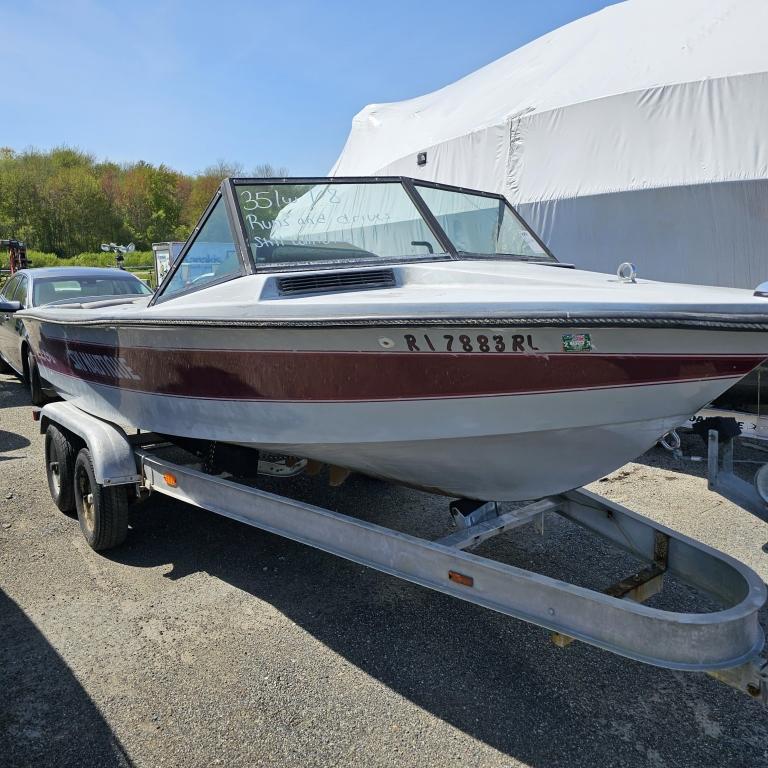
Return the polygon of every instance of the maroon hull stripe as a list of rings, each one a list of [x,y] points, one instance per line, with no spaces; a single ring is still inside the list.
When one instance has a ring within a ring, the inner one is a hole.
[[[687,356],[598,354],[593,352],[551,355],[490,353],[478,354],[363,352],[306,352],[231,350],[192,350],[112,347],[41,337],[40,362],[50,369],[90,381],[132,390],[187,397],[248,400],[306,401],[357,401],[503,395],[641,385],[707,379],[742,377],[762,361],[762,356]]]

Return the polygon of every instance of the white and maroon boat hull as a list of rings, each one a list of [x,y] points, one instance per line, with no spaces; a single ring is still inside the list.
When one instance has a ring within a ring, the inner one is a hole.
[[[765,334],[745,331],[629,328],[584,329],[458,325],[411,327],[290,328],[158,326],[149,334],[144,326],[69,325],[32,319],[28,325],[42,375],[64,396],[86,411],[104,419],[164,434],[242,444],[314,459],[452,495],[491,500],[517,500],[541,497],[585,485],[636,457],[759,364],[766,355]]]

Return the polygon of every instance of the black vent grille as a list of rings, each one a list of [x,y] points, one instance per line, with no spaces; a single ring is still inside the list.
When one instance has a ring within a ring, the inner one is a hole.
[[[394,272],[390,269],[378,270],[318,273],[278,278],[277,283],[279,292],[284,295],[329,292],[390,288],[395,287],[396,283]]]

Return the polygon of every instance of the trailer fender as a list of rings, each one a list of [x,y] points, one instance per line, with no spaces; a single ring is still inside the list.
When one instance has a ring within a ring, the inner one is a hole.
[[[141,483],[141,475],[138,473],[135,452],[125,432],[118,426],[90,415],[67,402],[56,402],[45,405],[40,412],[40,430],[43,435],[50,424],[55,424],[82,439],[91,454],[96,481],[102,485],[107,486]]]

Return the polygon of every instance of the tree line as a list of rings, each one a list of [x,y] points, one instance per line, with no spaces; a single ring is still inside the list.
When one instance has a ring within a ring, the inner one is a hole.
[[[142,161],[126,164],[98,162],[90,155],[77,149],[59,147],[46,152],[33,149],[17,152],[9,148],[0,148],[0,238],[15,238],[24,241],[29,249],[69,257],[83,252],[98,251],[102,242],[134,243],[139,250],[149,250],[152,242],[186,239],[224,176],[246,175],[239,164],[220,161],[194,176],[181,173],[162,164],[157,166]],[[261,163],[247,176],[288,176],[288,170]]]

